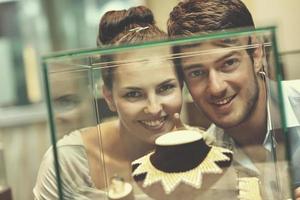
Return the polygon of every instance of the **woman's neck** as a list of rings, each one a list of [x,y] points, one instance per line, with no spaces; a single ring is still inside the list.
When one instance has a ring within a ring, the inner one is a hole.
[[[148,153],[154,149],[154,145],[145,142],[134,136],[137,134],[131,132],[130,134],[129,130],[120,122],[119,123],[119,131],[120,141],[122,144],[128,158],[129,159],[132,161]]]

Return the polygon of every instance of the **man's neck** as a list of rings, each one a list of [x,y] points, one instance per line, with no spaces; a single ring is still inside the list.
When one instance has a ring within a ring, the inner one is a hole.
[[[231,136],[237,144],[243,147],[245,146],[254,145],[262,145],[265,139],[267,131],[267,102],[266,91],[264,87],[260,87],[260,90],[258,100],[251,115],[244,122],[237,126],[232,128],[224,129],[225,134],[227,134]]]

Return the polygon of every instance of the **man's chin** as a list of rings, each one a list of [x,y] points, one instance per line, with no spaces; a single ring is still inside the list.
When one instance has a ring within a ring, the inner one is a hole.
[[[219,127],[223,129],[228,129],[233,128],[239,125],[239,122],[231,120],[221,121],[213,120],[211,121]]]

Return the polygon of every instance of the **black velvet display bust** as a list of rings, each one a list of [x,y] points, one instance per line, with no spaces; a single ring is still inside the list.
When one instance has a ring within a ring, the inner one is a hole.
[[[162,189],[159,196],[175,194],[178,186],[184,186],[184,192],[189,191],[189,188],[196,189],[200,189],[204,182],[205,176],[212,174],[215,178],[221,176],[223,173],[224,169],[230,166],[232,159],[232,152],[225,148],[207,145],[202,136],[202,134],[197,131],[191,130],[181,130],[165,134],[156,139],[154,151],[136,160],[132,163],[133,175],[134,180],[141,186],[148,195],[157,199],[167,199],[166,196],[157,198],[158,184],[161,183]]]

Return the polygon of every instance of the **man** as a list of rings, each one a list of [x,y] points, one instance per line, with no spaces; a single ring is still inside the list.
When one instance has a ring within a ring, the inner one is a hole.
[[[256,176],[262,181],[263,199],[284,199],[287,195],[280,196],[285,184],[287,188],[289,183],[284,180],[284,175],[279,178],[283,183],[279,182],[276,176],[277,172],[287,171],[286,166],[274,164],[280,156],[275,153],[284,155],[282,133],[271,129],[273,120],[270,116],[274,116],[279,113],[278,105],[269,102],[268,89],[268,80],[265,75],[263,64],[264,60],[264,51],[255,36],[227,39],[180,47],[179,52],[197,52],[220,49],[228,47],[252,45],[256,48],[250,49],[245,48],[239,51],[222,51],[216,54],[208,54],[181,58],[180,62],[187,85],[195,103],[213,123],[207,131],[215,135],[218,142],[229,143],[234,147],[234,158],[236,166],[244,176]],[[188,0],[179,3],[170,14],[168,25],[168,32],[170,37],[189,36],[228,29],[243,28],[255,28],[251,14],[245,5],[239,0]],[[300,198],[300,190],[296,189],[295,196]],[[298,137],[299,131],[293,135]]]

